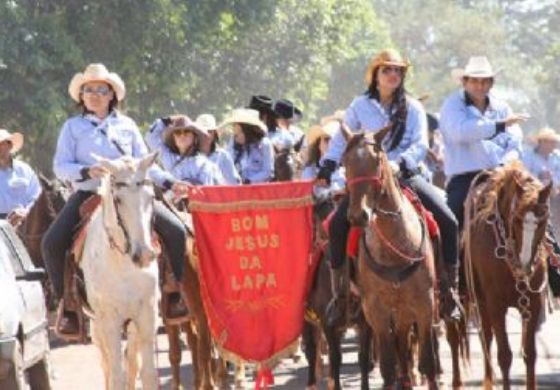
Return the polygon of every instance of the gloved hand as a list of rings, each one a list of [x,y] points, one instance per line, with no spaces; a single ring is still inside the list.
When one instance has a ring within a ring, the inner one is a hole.
[[[320,168],[317,176],[317,180],[324,180],[328,186],[331,184],[331,177],[333,172],[335,171],[337,164],[335,161],[331,160],[324,160],[321,167]]]

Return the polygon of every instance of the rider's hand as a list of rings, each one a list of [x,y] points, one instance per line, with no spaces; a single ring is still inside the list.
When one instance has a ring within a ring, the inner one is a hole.
[[[320,168],[316,179],[317,184],[328,186],[331,184],[331,177],[336,168],[336,162],[332,160],[325,160]]]
[[[193,189],[194,187],[193,185],[187,182],[179,181],[178,181],[174,183],[173,184],[171,188],[176,198],[187,198],[188,196],[189,191]]]
[[[506,127],[510,126],[524,122],[531,117],[527,114],[521,114],[511,113],[504,121]]]
[[[13,226],[15,227],[19,225],[25,218],[27,214],[26,210],[21,208],[17,208],[12,211],[7,217],[8,222]]]
[[[87,173],[90,178],[101,178],[106,175],[110,173],[109,172],[108,170],[102,166],[98,165],[94,165],[90,167],[89,168],[87,172]]]

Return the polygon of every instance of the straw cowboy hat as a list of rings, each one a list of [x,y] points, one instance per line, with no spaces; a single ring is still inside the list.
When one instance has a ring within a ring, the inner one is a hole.
[[[102,63],[94,63],[87,66],[83,73],[81,72],[75,74],[69,84],[68,91],[73,100],[80,103],[80,97],[81,87],[86,83],[94,81],[101,81],[110,85],[115,92],[118,102],[124,99],[126,92],[124,83],[118,74],[110,72],[107,69]]]
[[[215,130],[218,128],[215,117],[213,115],[209,114],[201,114],[196,118],[195,123],[196,125],[202,129],[206,130],[207,132]]]
[[[259,118],[259,112],[256,110],[248,108],[239,108],[233,110],[229,117],[219,126],[221,128],[233,124],[237,123],[242,124],[247,124],[255,126],[264,136],[267,132],[267,128],[265,124]]]
[[[316,125],[311,127],[307,135],[308,145],[312,145],[319,139],[326,136],[332,139],[336,133],[340,128],[340,122],[337,120],[331,120],[320,125]]]
[[[368,86],[370,86],[373,80],[373,75],[376,69],[382,66],[395,66],[399,67],[404,68],[405,72],[410,66],[410,62],[406,58],[402,57],[400,53],[394,49],[384,49],[371,59],[368,66],[365,76],[365,80]]]
[[[536,133],[529,137],[529,141],[530,141],[536,144],[540,141],[545,141],[560,142],[560,136],[556,131],[551,128],[547,127],[545,127],[541,129]]]
[[[176,115],[171,117],[171,121],[165,129],[162,134],[165,143],[169,145],[174,143],[172,139],[172,135],[175,131],[180,130],[189,130],[199,137],[210,137],[207,129],[201,127],[196,123],[191,120],[188,116],[184,115]]]
[[[13,154],[17,153],[22,147],[24,143],[24,137],[21,133],[17,132],[11,133],[8,130],[4,129],[0,129],[0,142],[9,141],[10,141],[12,145],[11,150],[10,152]]]
[[[485,56],[474,56],[469,58],[468,62],[464,69],[460,69],[460,68],[452,70],[452,76],[455,80],[460,81],[464,78],[468,77],[477,78],[494,78],[498,74],[500,70],[494,71],[487,57]]]

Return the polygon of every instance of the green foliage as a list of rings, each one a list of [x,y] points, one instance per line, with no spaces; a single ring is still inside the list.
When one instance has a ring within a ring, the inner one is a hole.
[[[23,129],[27,142],[24,151],[34,164],[48,171],[60,127],[67,116],[77,112],[67,93],[68,83],[74,73],[83,70],[88,63],[101,62],[121,75],[127,86],[126,112],[144,126],[158,116],[179,112],[194,116],[202,112],[211,112],[220,117],[230,108],[247,104],[251,94],[261,93],[293,99],[305,112],[306,124],[312,121],[318,112],[346,106],[353,95],[361,89],[362,75],[368,57],[381,46],[389,43],[387,28],[378,19],[368,0],[310,0],[303,2],[295,0],[208,0],[204,1],[164,0],[100,0],[93,2],[62,0],[16,0],[0,5],[0,33],[5,38],[0,44],[0,124],[11,129]]]

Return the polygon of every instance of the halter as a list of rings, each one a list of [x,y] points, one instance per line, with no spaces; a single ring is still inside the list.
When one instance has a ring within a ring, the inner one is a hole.
[[[123,255],[130,255],[131,246],[130,237],[129,233],[124,224],[118,206],[119,202],[115,198],[113,195],[113,202],[115,210],[118,225],[122,231],[125,238],[125,247],[123,248],[119,246],[117,242],[114,238],[110,233],[108,228],[106,225],[104,226],[109,242],[111,248],[116,250]],[[138,187],[149,186],[153,185],[151,180],[145,179],[137,182],[122,182],[112,181],[111,188],[116,188],[118,189],[123,188]]]

